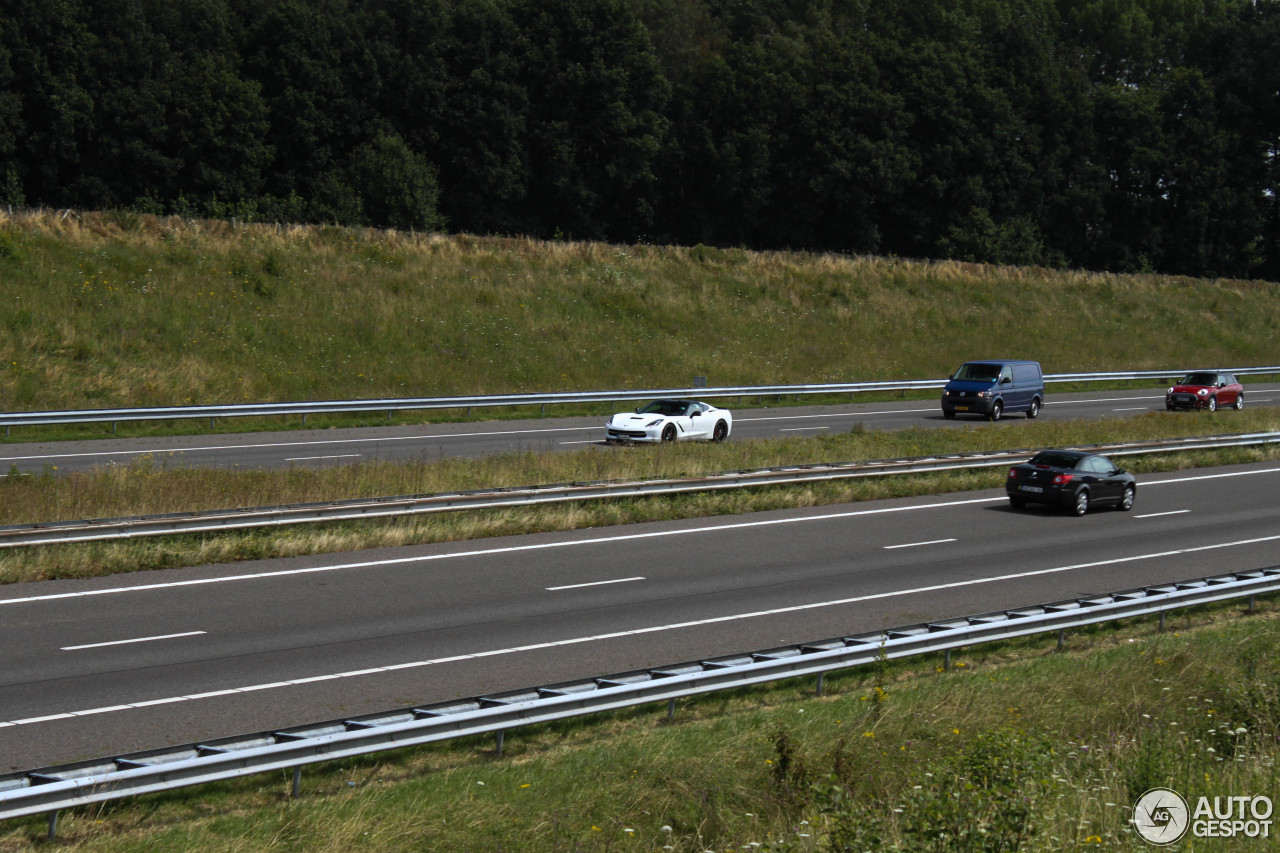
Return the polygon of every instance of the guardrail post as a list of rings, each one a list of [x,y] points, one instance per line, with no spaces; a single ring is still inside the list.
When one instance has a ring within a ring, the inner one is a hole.
[[[823,694],[824,683],[824,679],[825,673],[819,673],[817,680],[816,691],[816,696],[821,697]]]
[[[505,730],[499,730],[496,734],[496,754],[499,758],[503,755],[503,751],[505,735]]]
[[[117,422],[113,421],[112,424],[112,433],[113,435],[117,433]]]
[[[1162,610],[1159,615],[1158,632],[1162,632],[1165,630],[1166,618],[1167,612]]]
[[[673,697],[669,699],[668,705],[667,716],[668,721],[672,721],[674,717],[675,705],[675,698]]]
[[[294,768],[293,772],[291,793],[291,797],[295,799],[300,796],[301,774],[301,767],[300,765]]]
[[[55,840],[59,811],[55,810],[48,814],[48,822],[47,837],[49,841]]]
[[[1064,629],[1058,629],[1057,634],[1057,649],[1060,653],[1064,648]]]
[[[944,662],[943,667],[944,671],[949,671],[951,664],[951,659],[952,649],[946,649],[944,655]]]
[[[1247,613],[1252,615],[1255,611],[1255,596],[1250,594]]]

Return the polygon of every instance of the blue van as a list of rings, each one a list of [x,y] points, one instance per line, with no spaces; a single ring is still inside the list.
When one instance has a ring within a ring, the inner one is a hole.
[[[1034,361],[995,359],[966,362],[952,376],[944,388],[940,399],[944,418],[953,419],[957,413],[981,415],[995,422],[1008,412],[1025,412],[1028,418],[1036,418],[1044,400],[1044,384],[1040,364]]]

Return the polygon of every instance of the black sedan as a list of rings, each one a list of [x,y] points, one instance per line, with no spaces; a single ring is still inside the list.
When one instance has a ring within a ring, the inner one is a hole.
[[[1110,504],[1123,511],[1131,510],[1134,502],[1137,486],[1133,475],[1120,469],[1105,456],[1081,451],[1063,450],[1042,450],[1029,460],[1010,469],[1006,481],[1006,490],[1011,506],[1016,509],[1032,502],[1054,504],[1067,507],[1077,516],[1083,516],[1092,505]]]

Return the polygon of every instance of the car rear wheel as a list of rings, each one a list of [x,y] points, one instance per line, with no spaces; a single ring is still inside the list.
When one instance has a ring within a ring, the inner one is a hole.
[[[1244,405],[1244,397],[1243,393],[1237,395],[1234,403],[1234,407],[1237,411],[1243,409]]]
[[[1076,516],[1084,516],[1088,510],[1090,501],[1089,494],[1087,489],[1080,489],[1075,495],[1072,510]]]
[[[1121,511],[1127,512],[1132,509],[1135,498],[1135,488],[1131,485],[1127,485],[1124,490],[1120,501],[1116,507]]]
[[[998,421],[1001,419],[1003,412],[1003,403],[997,400],[993,405],[991,412],[988,417],[993,422]]]
[[[717,422],[713,430],[712,439],[713,442],[720,443],[726,440],[729,431],[727,423],[722,420]]]
[[[1217,401],[1216,397],[1210,397],[1207,402],[1206,408],[1211,413],[1217,411]]]
[[[677,431],[674,424],[667,424],[664,428],[661,435],[661,440],[666,443],[674,442],[676,439]]]
[[[1029,419],[1034,419],[1038,416],[1040,408],[1040,401],[1037,399],[1033,399],[1025,417]]]
[[[1014,509],[1023,509],[1026,505],[1026,500],[1019,497],[1010,496],[1009,499],[1010,506]]]

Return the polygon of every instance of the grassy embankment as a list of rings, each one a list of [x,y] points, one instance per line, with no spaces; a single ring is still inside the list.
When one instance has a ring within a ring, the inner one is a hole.
[[[632,245],[628,246],[225,224],[106,214],[64,219],[54,215],[9,216],[0,213],[0,408],[26,410],[668,387],[703,376],[716,386],[939,377],[969,358],[1007,353],[1039,359],[1048,372],[1175,368],[1190,360],[1203,365],[1270,364],[1276,359],[1280,284],[908,262],[894,259]]]

